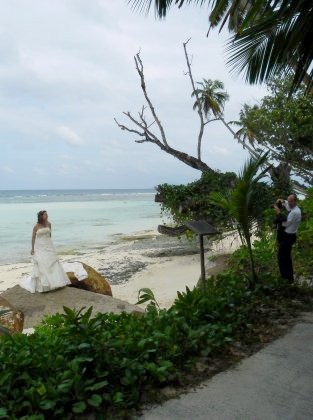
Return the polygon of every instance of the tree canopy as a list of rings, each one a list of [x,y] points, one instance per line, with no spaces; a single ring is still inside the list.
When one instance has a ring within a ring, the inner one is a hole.
[[[252,106],[245,104],[240,113],[240,120],[241,128],[239,132],[251,143],[257,148],[264,147],[275,151],[276,156],[272,156],[294,168],[299,172],[303,174],[305,179],[310,182],[310,172],[312,178],[313,162],[313,99],[312,94],[305,95],[303,86],[296,92],[288,96],[292,82],[290,78],[283,80],[277,78],[270,81],[268,84],[269,95],[265,96],[258,105]]]
[[[172,6],[181,7],[192,3],[197,6],[207,6],[210,28],[217,27],[221,29],[228,23],[228,29],[232,34],[228,46],[228,63],[233,71],[244,73],[247,81],[253,83],[268,81],[272,76],[293,73],[293,79],[292,90],[299,86],[302,81],[306,82],[308,90],[313,88],[313,47],[312,43],[313,35],[313,4],[311,0],[292,0],[288,1],[280,0],[248,0],[243,2],[236,0],[154,0],[129,0],[129,4],[136,10],[148,13],[153,3],[156,16],[163,19]]]

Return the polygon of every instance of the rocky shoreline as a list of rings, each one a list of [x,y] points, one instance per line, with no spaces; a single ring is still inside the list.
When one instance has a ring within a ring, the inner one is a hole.
[[[123,284],[129,281],[136,273],[140,272],[150,265],[158,263],[162,259],[180,256],[194,255],[199,253],[199,245],[195,242],[190,242],[183,238],[180,239],[156,234],[149,234],[133,237],[121,237],[121,243],[109,247],[103,251],[102,256],[97,259],[97,265],[96,269],[109,280],[110,284],[114,285]],[[83,257],[88,260],[90,256],[86,255]],[[94,254],[91,257],[93,260]]]

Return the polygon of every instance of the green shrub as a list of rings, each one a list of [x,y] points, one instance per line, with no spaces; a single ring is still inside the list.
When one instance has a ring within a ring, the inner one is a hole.
[[[280,275],[277,260],[277,252],[276,233],[273,224],[275,214],[273,210],[268,209],[265,214],[265,226],[253,243],[253,252],[257,275],[262,278],[263,284],[269,283],[276,284]],[[307,277],[312,277],[313,272],[313,187],[307,191],[307,197],[298,203],[302,211],[302,220],[299,227],[297,235],[297,240],[292,252],[295,274]],[[230,258],[230,267],[239,275],[244,276],[249,268],[249,256],[246,248],[241,247],[234,252]]]
[[[297,236],[297,240],[294,251],[294,258],[295,268],[298,274],[311,277],[313,276],[313,208],[313,188],[307,189],[307,195],[306,199],[301,201],[299,205],[302,211],[302,221],[299,227]]]
[[[205,293],[196,288],[179,294],[173,306],[168,310],[157,310],[156,305],[148,305],[146,313],[141,316],[137,314],[98,314],[92,319],[91,308],[87,311],[75,311],[65,308],[65,315],[57,314],[44,320],[32,335],[17,334],[11,337],[3,337],[0,341],[0,403],[2,418],[70,418],[80,413],[98,412],[105,413],[117,410],[128,410],[139,405],[145,395],[149,395],[149,390],[179,382],[183,372],[189,369],[199,356],[211,356],[222,351],[234,340],[238,340],[250,330],[255,310],[256,294],[248,291],[239,277],[229,272],[208,281]]]
[[[211,173],[203,172],[200,179],[185,185],[180,185],[162,184],[157,187],[158,196],[162,204],[162,212],[170,216],[176,225],[184,224],[187,221],[192,220],[207,219],[215,223],[221,223],[224,225],[227,221],[225,221],[227,214],[224,210],[211,205],[208,198],[212,191],[226,191],[233,185],[236,179],[236,175],[232,172],[222,173]]]

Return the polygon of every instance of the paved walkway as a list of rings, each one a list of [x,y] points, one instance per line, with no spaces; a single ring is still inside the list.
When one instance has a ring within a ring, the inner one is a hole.
[[[158,420],[162,419],[171,420],[197,419],[216,420],[302,420],[313,419],[313,314],[309,313],[304,315],[294,327],[283,337],[275,341],[257,353],[241,362],[237,367],[232,370],[220,373],[194,391],[184,395],[177,399],[170,400],[160,406],[145,412],[141,420]]]

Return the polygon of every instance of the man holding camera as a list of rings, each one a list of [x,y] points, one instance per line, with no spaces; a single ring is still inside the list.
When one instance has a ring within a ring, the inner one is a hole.
[[[291,254],[293,244],[296,242],[296,235],[298,227],[301,221],[301,211],[297,204],[297,198],[295,194],[288,195],[287,201],[278,199],[274,207],[276,214],[276,222],[279,227],[279,234],[277,234],[278,248],[278,262],[281,276],[290,282],[294,282],[293,272],[293,268]],[[283,207],[285,207],[288,213],[288,215],[284,217],[282,211]]]

